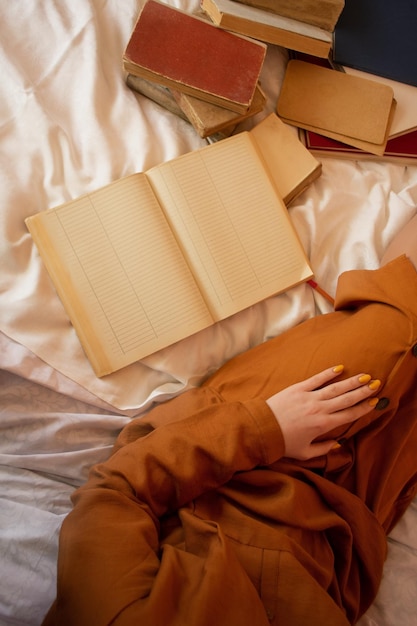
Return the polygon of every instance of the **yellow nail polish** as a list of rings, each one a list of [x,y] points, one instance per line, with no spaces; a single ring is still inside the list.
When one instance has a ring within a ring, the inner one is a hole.
[[[333,368],[333,372],[336,373],[341,373],[343,371],[344,367],[345,366],[341,364],[334,367]]]
[[[381,384],[381,381],[377,379],[375,379],[370,382],[368,386],[371,390],[375,390],[379,388]]]
[[[341,448],[341,444],[337,442],[332,446],[331,450],[336,450],[340,448]]]
[[[379,400],[379,399],[375,397],[368,399],[368,403],[371,407],[375,407],[377,404]]]
[[[360,383],[366,383],[370,381],[371,380],[371,376],[368,374],[364,374],[360,376],[359,377],[358,379]]]

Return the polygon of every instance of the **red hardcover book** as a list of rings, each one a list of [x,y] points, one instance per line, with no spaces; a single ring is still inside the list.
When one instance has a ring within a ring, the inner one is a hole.
[[[315,157],[334,157],[354,159],[362,159],[390,161],[396,163],[417,165],[417,130],[408,133],[388,140],[385,152],[382,156],[377,156],[339,142],[310,131],[304,131],[300,130],[300,138],[304,144]]]
[[[250,106],[255,93],[266,52],[266,44],[225,31],[202,19],[154,0],[148,0],[141,11],[123,56],[124,69],[132,74],[136,75],[240,113],[246,112]]]

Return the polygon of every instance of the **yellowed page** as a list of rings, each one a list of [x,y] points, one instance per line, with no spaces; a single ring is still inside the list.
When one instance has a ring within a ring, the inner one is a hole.
[[[221,319],[311,277],[312,273],[301,245],[290,221],[286,207],[279,197],[258,155],[249,133],[242,133],[159,166],[147,172],[167,216],[183,247],[190,266],[198,280],[214,318]]]
[[[145,176],[139,174],[122,179],[86,196],[28,219],[27,224],[96,373],[100,376],[122,367],[195,332],[213,323],[198,289]]]
[[[316,178],[321,174],[321,164],[305,147],[298,138],[298,130],[294,127],[287,125],[279,119],[275,113],[271,113],[251,129],[250,133],[258,148],[280,195],[287,206],[300,193]]]

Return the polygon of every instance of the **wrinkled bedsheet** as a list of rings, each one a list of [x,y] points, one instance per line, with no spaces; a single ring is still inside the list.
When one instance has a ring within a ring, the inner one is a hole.
[[[86,479],[89,466],[107,457],[117,433],[130,418],[202,381],[230,357],[277,334],[311,316],[329,312],[331,304],[305,284],[266,301],[101,380],[95,377],[23,223],[25,218],[136,171],[140,171],[206,144],[189,124],[126,87],[121,57],[142,3],[134,0],[86,0],[26,2],[0,1],[1,16],[0,59],[1,80],[0,117],[0,505],[0,548],[2,571],[0,590],[0,624],[38,625],[54,597],[58,532],[64,516],[70,509],[70,493]],[[351,268],[375,268],[392,236],[417,212],[417,168],[379,162],[324,159],[322,175],[288,209],[321,286],[333,295],[339,273]],[[391,534],[384,578],[378,598],[361,622],[361,626],[415,626],[417,609],[417,510],[415,502]],[[268,102],[265,111],[239,128],[247,128],[274,110],[287,60],[287,51],[270,45],[261,78]],[[171,0],[170,4],[192,11],[198,10],[198,0]]]

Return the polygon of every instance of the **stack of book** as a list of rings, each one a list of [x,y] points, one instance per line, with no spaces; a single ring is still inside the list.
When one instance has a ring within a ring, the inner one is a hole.
[[[395,108],[394,94],[392,88],[384,84],[354,76],[299,59],[292,59],[288,64],[277,105],[278,115],[287,123],[380,156],[384,153]],[[308,108],[304,105],[308,101]]]
[[[370,152],[337,140],[331,138],[310,130],[304,129],[300,129],[299,136],[301,141],[310,152],[318,158],[328,157],[337,158],[359,160],[372,160],[396,163],[403,165],[417,165],[417,119],[415,119],[413,125],[404,129],[398,134],[389,134],[388,140],[384,152],[380,155],[375,155]],[[414,94],[414,106],[417,106],[417,93]],[[416,107],[413,112],[417,111]]]
[[[294,61],[290,61],[277,107],[278,115],[287,122],[298,127],[300,139],[308,150],[318,158],[333,157],[352,159],[367,159],[413,165],[417,164],[417,87],[347,67],[338,67],[339,72],[331,68],[330,63],[310,56],[297,54]],[[309,100],[309,107],[300,114],[297,102]],[[293,63],[303,65],[304,75],[295,74]],[[378,142],[375,132],[379,128]],[[323,92],[329,95],[323,99]]]
[[[323,58],[327,58],[331,52],[334,32],[336,24],[344,6],[344,0],[316,0],[312,2],[308,0],[201,0],[201,5],[216,25],[228,30],[269,43],[278,45],[293,50],[317,56]]]
[[[344,5],[344,0],[282,0],[201,0],[201,15],[192,15],[155,0],[147,0],[140,14],[124,54],[123,60],[128,86],[190,122],[201,137],[218,139],[230,136],[240,122],[263,111],[267,101],[259,83],[260,73],[268,44],[274,44],[327,59],[331,50],[334,29]],[[241,91],[243,84],[247,90],[244,96]],[[232,92],[235,87],[239,87],[240,93]]]
[[[313,63],[344,72],[347,76],[341,78],[336,72],[330,73],[315,72],[307,84],[304,75],[297,93],[291,96],[285,84],[284,96],[278,104],[277,111],[286,122],[298,126],[301,141],[317,157],[329,156],[345,158],[382,160],[408,164],[417,164],[417,41],[413,31],[417,17],[417,9],[414,2],[400,0],[394,4],[386,0],[345,0],[320,0],[313,2],[306,0],[201,0],[201,6],[218,26],[270,43],[286,47],[298,58],[308,55]],[[338,93],[337,102],[319,92],[318,78],[324,77]],[[294,74],[294,68],[289,64],[288,82]],[[313,110],[320,120],[312,121]],[[296,112],[297,102],[301,111]],[[291,81],[290,93],[294,86]]]
[[[392,51],[390,64],[383,62],[377,43],[382,39],[379,34],[393,30],[390,25],[404,20],[404,11],[397,13],[390,3],[366,0],[374,20],[357,19],[358,5],[352,0],[241,0],[200,0],[204,17],[191,15],[155,0],[147,0],[139,17],[124,55],[128,86],[189,121],[203,138],[222,139],[232,134],[240,122],[261,112],[266,104],[259,80],[268,43],[286,47],[297,60],[307,60],[310,66],[289,62],[276,113],[286,122],[299,128],[299,139],[316,157],[371,158],[415,164],[417,157],[417,57],[414,53],[404,59],[405,49],[414,51],[415,38],[398,47],[399,53]],[[417,12],[405,0],[410,13],[405,14],[409,25]],[[388,67],[391,76],[398,76],[398,81],[388,79],[381,68]],[[371,29],[365,43],[360,35],[365,27]],[[375,70],[375,75],[364,72],[361,68]],[[332,97],[322,95],[330,90]],[[356,45],[359,36],[361,47]]]
[[[208,137],[220,132],[224,136],[230,135],[238,123],[264,110],[266,100],[259,83],[260,76],[266,53],[266,43],[245,38],[218,28],[207,20],[172,7],[156,0],[148,0],[141,11],[123,56],[123,64],[127,74],[127,85],[191,122],[201,137]]]
[[[354,0],[346,0],[346,4],[336,24],[333,40],[332,61],[334,66],[349,75],[367,79],[387,85],[393,89],[396,107],[388,133],[388,139],[384,153],[376,157],[368,152],[310,131],[303,129],[301,138],[305,144],[315,155],[357,159],[372,158],[404,164],[417,165],[417,39],[415,35],[415,26],[417,22],[417,4],[409,0],[398,0],[394,3],[387,0],[362,0],[358,2]]]

